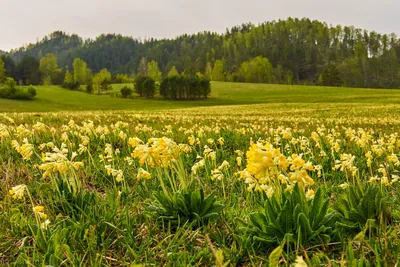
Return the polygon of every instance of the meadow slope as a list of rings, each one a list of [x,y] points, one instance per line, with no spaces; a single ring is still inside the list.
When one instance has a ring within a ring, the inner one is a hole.
[[[400,103],[400,90],[394,90],[326,87],[306,86],[297,86],[258,84],[232,83],[212,82],[212,93],[210,97],[207,101],[166,101],[159,98],[151,99],[150,100],[141,98],[127,99],[118,98],[107,95],[92,95],[80,92],[63,89],[57,86],[37,86],[38,97],[33,101],[21,101],[0,99],[0,112],[39,112],[58,111],[89,110],[153,110],[170,109],[203,106],[232,105],[250,104],[271,103],[364,103],[395,104]],[[113,85],[115,93],[123,85]]]

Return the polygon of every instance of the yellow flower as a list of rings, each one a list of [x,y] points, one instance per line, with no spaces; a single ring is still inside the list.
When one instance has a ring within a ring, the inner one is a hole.
[[[21,149],[20,147],[20,144],[17,142],[19,141],[13,140],[12,140],[11,144],[12,142],[12,146],[19,154]]]
[[[20,147],[19,151],[17,150],[25,160],[29,160],[31,157],[33,153],[34,147],[33,145],[28,143],[27,139],[25,137],[24,142],[24,144]]]
[[[308,189],[306,193],[306,199],[309,200],[314,198],[315,194],[314,190],[310,189]]]
[[[237,157],[236,160],[237,165],[240,167],[242,166],[242,158],[241,157]]]
[[[308,266],[304,260],[302,256],[297,256],[294,267],[306,267]]]
[[[114,169],[110,166],[112,165],[106,165],[105,168],[107,172],[107,175],[113,175],[111,176],[115,177],[116,181],[119,182],[123,181],[124,179],[123,171],[121,170]]]
[[[142,168],[139,168],[137,177],[139,180],[142,179],[151,179],[151,174]]]
[[[189,136],[188,139],[189,144],[193,146],[194,145],[196,140],[194,136],[192,135],[193,136]]]
[[[33,209],[34,213],[40,217],[41,218],[45,219],[47,218],[47,214],[44,213],[44,206],[35,206]]]
[[[14,186],[10,191],[9,189],[9,194],[15,199],[23,199],[24,197],[25,190],[27,190],[27,186],[25,184],[21,184],[21,185]]]
[[[230,165],[225,159],[220,166],[219,165],[218,170],[228,169],[230,166]]]
[[[142,143],[142,140],[136,137],[132,138],[129,138],[128,144],[133,148],[135,148],[138,144]]]
[[[344,184],[340,184],[338,187],[344,190],[345,189],[350,185],[347,183],[342,183]]]
[[[225,138],[221,137],[219,139],[218,137],[218,142],[221,146],[224,145],[224,139]]]
[[[50,220],[46,220],[45,222],[41,223],[41,228],[46,230],[49,224],[51,223]]]
[[[302,159],[302,155],[293,154],[292,157],[293,160],[292,163],[294,166],[295,167],[300,168],[304,166],[305,165],[305,161]]]
[[[193,165],[191,169],[194,175],[196,175],[199,168],[204,167],[205,164],[204,159],[201,159],[201,160]]]
[[[184,153],[189,154],[192,150],[190,146],[186,144],[180,144],[178,145],[180,150],[180,151]]]
[[[222,172],[219,169],[215,169],[211,171],[211,176],[212,174],[211,179],[214,180],[222,180],[222,179],[224,176]]]
[[[390,183],[388,177],[384,176],[383,176],[381,180],[381,184],[385,185],[383,186],[388,186],[392,184]]]

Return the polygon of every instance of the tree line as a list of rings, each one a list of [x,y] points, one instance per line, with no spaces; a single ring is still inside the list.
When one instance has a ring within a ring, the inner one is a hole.
[[[37,95],[36,88],[32,86],[30,86],[27,88],[23,88],[17,87],[17,85],[14,79],[10,77],[7,77],[7,75],[4,62],[0,56],[0,98],[13,99],[17,99],[30,100],[32,99]]]
[[[93,72],[98,72],[105,68],[114,76],[118,73],[134,76],[147,72],[149,62],[156,62],[163,77],[174,68],[178,73],[202,73],[209,79],[216,81],[325,85],[334,85],[355,87],[400,88],[400,39],[394,34],[381,34],[347,26],[331,26],[322,22],[305,19],[290,18],[286,20],[266,22],[258,25],[244,24],[226,30],[224,34],[206,32],[190,35],[185,34],[173,39],[150,39],[142,40],[113,34],[101,35],[95,39],[84,40],[76,35],[68,35],[62,32],[55,32],[37,43],[13,50],[7,56],[7,61],[14,60],[16,67],[15,74],[19,80],[32,82],[37,75],[28,76],[29,70],[38,71],[33,67],[27,67],[35,64],[49,53],[54,54],[63,70],[72,69],[74,60],[78,58],[84,60]]]

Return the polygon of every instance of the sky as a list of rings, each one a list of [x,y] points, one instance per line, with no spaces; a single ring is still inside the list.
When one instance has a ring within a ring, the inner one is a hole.
[[[316,19],[334,25],[346,25],[383,33],[395,33],[400,36],[400,0],[264,0],[204,0],[200,1],[188,0],[42,0],[0,0],[0,49],[7,51],[30,43],[34,43],[50,33],[59,30],[69,33],[74,33],[86,38],[93,38],[102,33],[116,33],[137,38],[172,38],[185,33],[189,34],[204,31],[223,33],[227,28],[249,22],[256,24],[266,21],[282,19],[292,17]]]

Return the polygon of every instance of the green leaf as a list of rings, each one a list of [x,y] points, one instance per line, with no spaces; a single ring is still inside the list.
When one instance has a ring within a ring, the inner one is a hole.
[[[269,256],[269,266],[271,267],[275,267],[279,265],[279,262],[283,252],[283,248],[282,246],[278,246],[273,250]]]
[[[308,236],[309,238],[313,233],[313,231],[311,227],[308,219],[304,213],[300,213],[298,219],[298,224],[300,227],[302,236],[304,241],[308,240]]]
[[[253,224],[253,225],[259,229],[263,232],[267,232],[266,231],[268,224],[268,220],[267,220],[265,215],[261,213],[252,213],[254,214],[250,214],[250,220]]]
[[[350,206],[355,208],[356,207],[359,205],[360,201],[360,197],[358,197],[356,191],[354,190],[356,190],[353,186],[349,186],[349,191],[348,198]]]
[[[322,205],[318,211],[317,216],[315,219],[315,220],[312,225],[313,230],[314,229],[318,227],[325,217],[328,210],[329,204],[329,200],[326,200]],[[319,204],[321,205],[321,201]]]
[[[201,196],[200,197],[200,193],[198,190],[198,192],[191,194],[191,201],[190,199],[191,211],[193,213],[199,213],[200,200]]]
[[[316,193],[312,202],[312,207],[310,213],[310,221],[314,224],[317,219],[319,213],[323,205],[323,199],[322,190],[318,189]]]
[[[293,230],[293,222],[294,220],[293,215],[293,211],[292,204],[290,200],[288,200],[284,205],[284,206],[277,220],[281,227],[280,227],[283,231],[285,233],[292,232]]]
[[[205,198],[200,209],[200,215],[203,215],[209,212],[213,205],[216,200],[215,196],[212,194]]]

